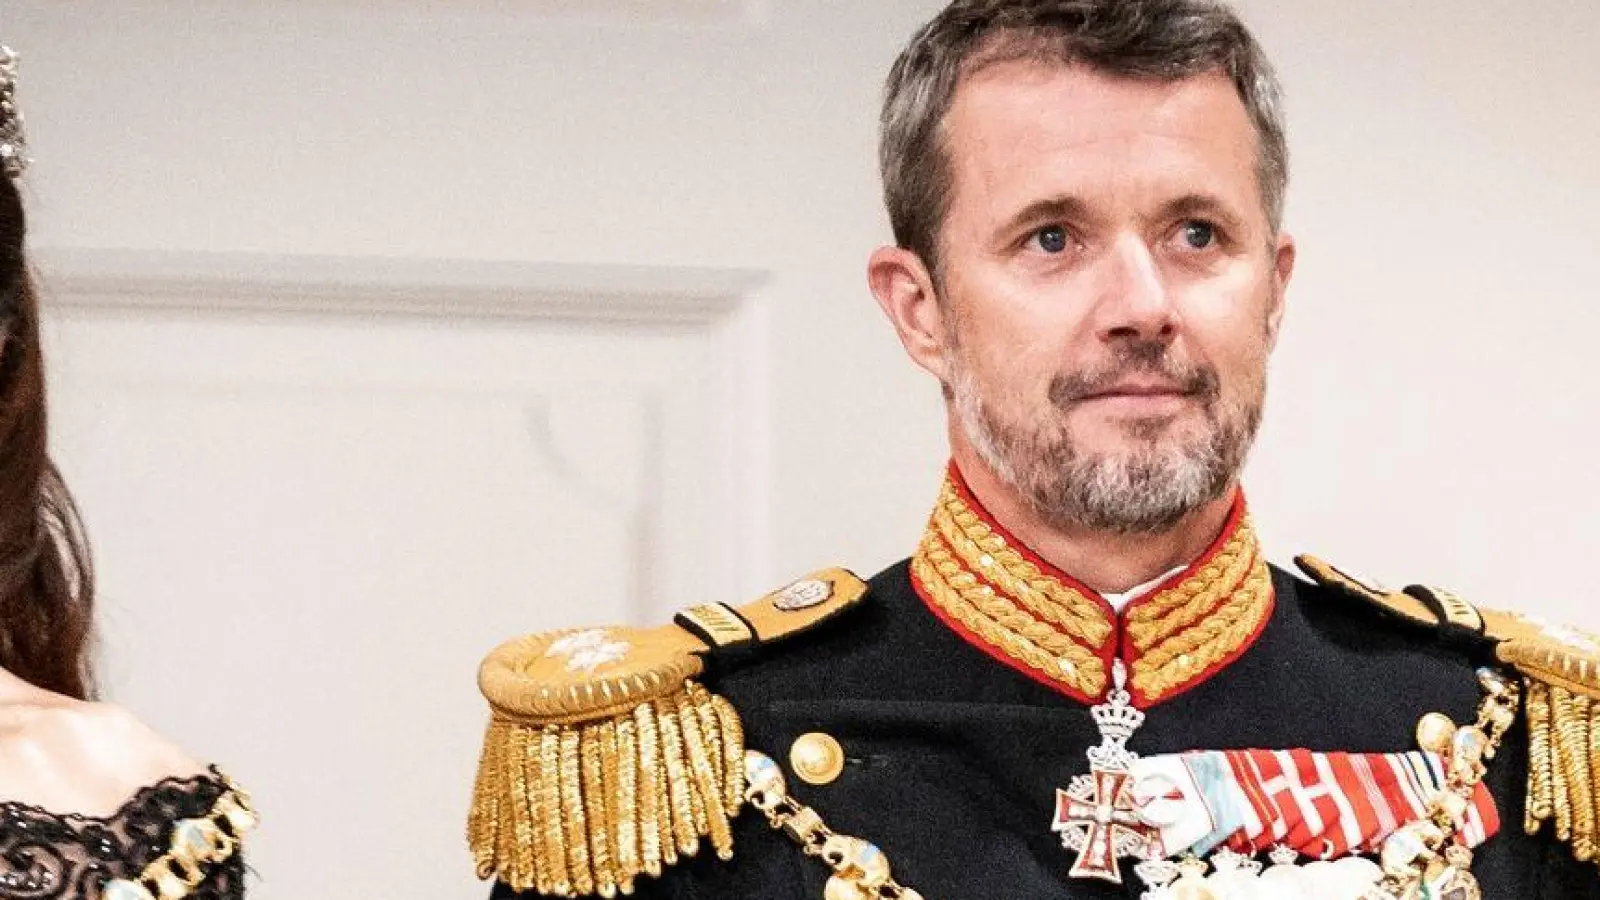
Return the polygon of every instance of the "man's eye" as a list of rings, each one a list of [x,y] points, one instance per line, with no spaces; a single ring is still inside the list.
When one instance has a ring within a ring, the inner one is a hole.
[[[1069,237],[1066,229],[1060,226],[1051,226],[1035,232],[1030,240],[1030,244],[1036,245],[1038,249],[1047,254],[1058,254],[1064,252],[1069,246]]]
[[[1190,249],[1199,250],[1210,249],[1216,242],[1217,237],[1215,227],[1209,223],[1201,221],[1189,221],[1182,226],[1181,235],[1183,241]]]

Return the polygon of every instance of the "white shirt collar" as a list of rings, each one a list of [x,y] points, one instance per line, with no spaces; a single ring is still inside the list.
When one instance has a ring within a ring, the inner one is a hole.
[[[1101,595],[1116,611],[1120,612],[1130,603],[1152,592],[1164,582],[1187,569],[1189,565],[1181,565],[1151,580],[1136,586],[1126,591],[1117,593],[1102,593]]]

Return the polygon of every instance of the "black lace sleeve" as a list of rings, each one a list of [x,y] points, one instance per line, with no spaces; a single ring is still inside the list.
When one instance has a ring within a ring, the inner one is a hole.
[[[115,879],[136,880],[148,865],[170,852],[175,824],[184,820],[210,818],[219,799],[231,789],[225,778],[215,770],[188,778],[172,778],[142,789],[109,818],[54,813],[34,806],[0,801],[0,900],[113,900],[104,887]],[[212,865],[186,900],[239,900],[244,897],[242,857],[236,851],[223,861]]]

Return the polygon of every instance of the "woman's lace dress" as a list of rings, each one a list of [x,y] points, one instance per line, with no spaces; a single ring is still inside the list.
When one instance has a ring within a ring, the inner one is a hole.
[[[243,896],[243,860],[238,848],[239,838],[255,823],[247,797],[216,770],[189,778],[170,778],[140,790],[110,817],[60,814],[20,803],[0,801],[0,900],[240,900]]]

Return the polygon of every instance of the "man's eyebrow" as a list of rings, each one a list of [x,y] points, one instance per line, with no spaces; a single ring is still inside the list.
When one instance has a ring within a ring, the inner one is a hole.
[[[1034,201],[1006,220],[1000,231],[1002,235],[1008,236],[1026,227],[1062,222],[1082,222],[1094,216],[1088,205],[1082,198],[1070,195],[1059,195]],[[1223,199],[1211,194],[1193,192],[1173,199],[1162,205],[1160,219],[1173,219],[1192,217],[1214,218],[1234,232],[1243,227],[1243,221]]]
[[[1228,204],[1213,195],[1198,193],[1190,193],[1170,201],[1163,206],[1163,218],[1170,219],[1190,217],[1206,217],[1218,219],[1231,230],[1236,231],[1243,227],[1243,223],[1239,216],[1235,214]]]
[[[1026,226],[1064,221],[1081,221],[1089,217],[1089,206],[1080,198],[1069,195],[1060,195],[1034,201],[1012,216],[1008,218],[1002,228],[1002,232],[1008,235]]]

